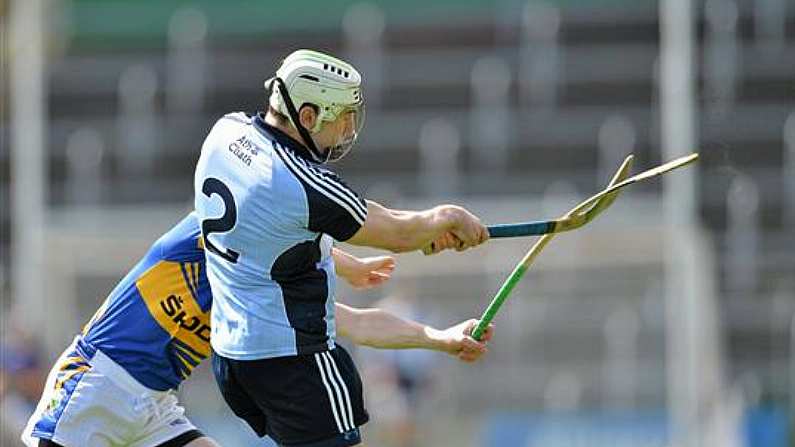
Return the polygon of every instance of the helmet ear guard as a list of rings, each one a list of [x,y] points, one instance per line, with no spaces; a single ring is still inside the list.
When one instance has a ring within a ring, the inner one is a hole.
[[[266,81],[265,84],[273,96],[273,88],[277,89],[287,109],[287,115],[301,136],[303,140],[316,162],[323,163],[328,162],[328,150],[325,155],[320,153],[316,146],[314,141],[309,132],[301,123],[296,109],[283,80],[277,76]],[[315,127],[320,123],[320,119],[317,119]]]

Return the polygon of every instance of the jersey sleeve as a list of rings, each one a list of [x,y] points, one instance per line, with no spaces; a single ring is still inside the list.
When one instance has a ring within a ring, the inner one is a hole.
[[[308,230],[316,232],[321,232],[329,235],[338,241],[345,241],[351,238],[364,224],[367,214],[367,207],[366,202],[333,172],[324,170],[314,171],[313,181],[306,190],[308,202]]]

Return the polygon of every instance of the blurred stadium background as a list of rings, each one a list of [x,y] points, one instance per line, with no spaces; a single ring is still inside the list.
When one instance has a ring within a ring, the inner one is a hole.
[[[20,0],[2,2],[2,82],[0,286],[2,293],[2,446],[18,445],[18,433],[39,394],[44,372],[113,286],[152,242],[192,206],[192,173],[204,135],[223,112],[261,110],[265,96],[261,84],[284,55],[297,48],[318,48],[348,59],[364,73],[368,113],[363,139],[338,169],[363,195],[397,207],[420,207],[443,201],[466,205],[489,222],[555,217],[601,187],[626,153],[636,153],[636,172],[690,151],[703,153],[698,166],[628,190],[596,223],[552,241],[497,320],[498,334],[488,358],[471,367],[436,353],[356,351],[373,419],[365,431],[369,446],[792,446],[795,405],[795,3],[791,0],[403,0],[273,2],[246,0]],[[378,304],[438,326],[478,315],[531,241],[495,241],[465,254],[400,255],[394,280],[384,289],[363,293],[340,287],[338,300],[358,305]],[[180,391],[191,419],[225,445],[268,445],[226,411],[205,364]]]

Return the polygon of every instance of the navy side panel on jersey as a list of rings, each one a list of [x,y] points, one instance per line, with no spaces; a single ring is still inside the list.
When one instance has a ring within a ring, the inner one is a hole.
[[[250,360],[324,351],[333,348],[335,334],[334,311],[334,288],[336,280],[331,256],[332,238],[342,241],[349,239],[363,224],[366,217],[366,204],[332,172],[312,162],[306,149],[286,134],[266,123],[261,114],[249,119],[241,114],[230,114],[218,121],[205,141],[195,175],[195,208],[202,225],[211,222],[212,228],[205,227],[204,234],[208,252],[208,277],[215,297],[212,314],[213,348],[222,356],[239,360]]]
[[[301,243],[282,253],[275,261],[271,270],[271,276],[281,289],[284,300],[285,312],[290,325],[295,331],[297,353],[301,354],[315,347],[324,347],[328,339],[328,329],[326,321],[327,312],[325,306],[326,298],[329,294],[328,277],[325,270],[316,267],[320,260],[321,251],[318,240]]]
[[[176,388],[210,352],[210,311],[212,299],[208,282],[198,222],[192,213],[158,240],[139,263],[120,282],[84,329],[82,339],[77,346],[91,357],[95,349],[99,349],[120,365],[142,384],[152,389],[161,390]]]

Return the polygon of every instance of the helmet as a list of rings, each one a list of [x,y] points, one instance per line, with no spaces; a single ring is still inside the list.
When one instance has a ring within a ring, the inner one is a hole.
[[[361,76],[353,66],[339,59],[319,52],[308,50],[297,50],[284,59],[275,76],[265,82],[265,87],[270,90],[270,105],[280,113],[290,118],[292,124],[299,132],[319,162],[336,161],[343,157],[353,146],[363,125],[364,119],[364,102],[361,90]],[[327,150],[325,154],[320,154],[309,134],[318,132],[324,121],[333,121],[344,115],[353,113],[354,127],[352,134]],[[312,129],[305,129],[299,122],[297,112],[306,103],[316,105],[318,112],[318,118]]]

